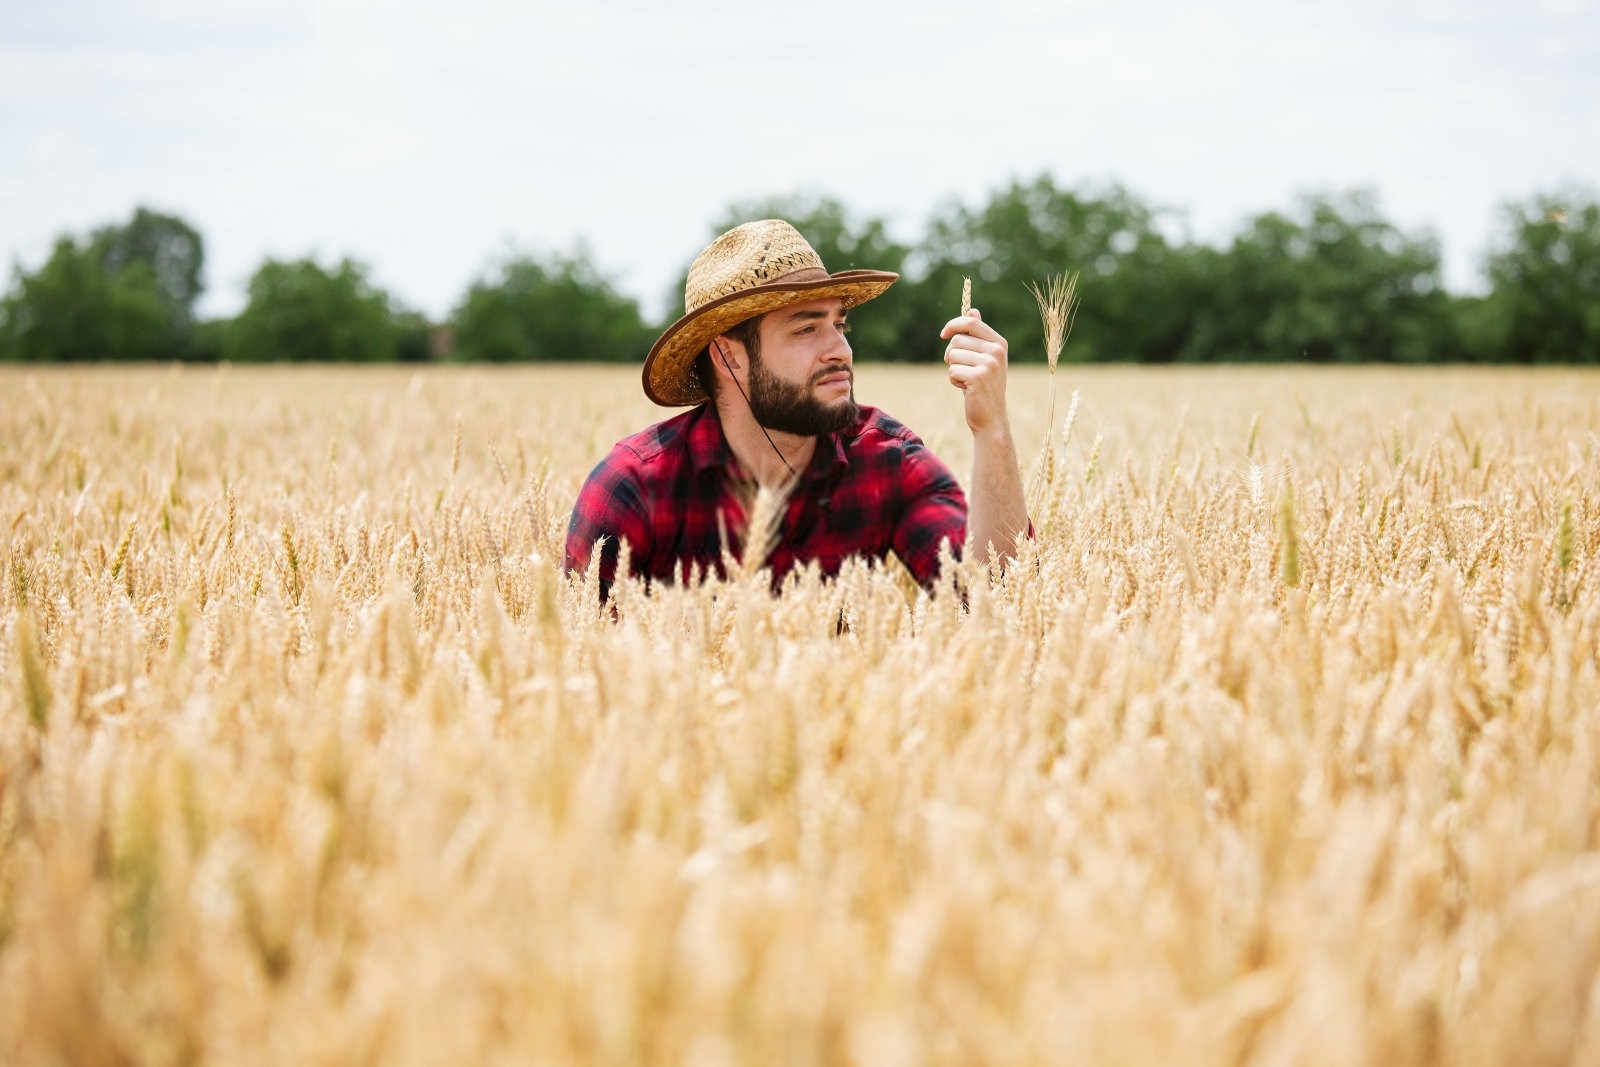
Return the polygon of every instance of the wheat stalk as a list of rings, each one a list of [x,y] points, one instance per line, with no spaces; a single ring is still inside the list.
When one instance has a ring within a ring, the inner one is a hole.
[[[795,485],[794,477],[788,477],[774,486],[742,481],[733,484],[734,495],[741,499],[745,520],[737,573],[747,579],[766,566],[780,539],[787,501]]]
[[[287,522],[281,527],[280,536],[288,568],[288,587],[294,604],[300,604],[303,587],[299,554],[291,527]]]
[[[136,520],[130,520],[116,548],[110,571],[110,575],[113,581],[117,579],[126,561],[136,525]]]
[[[20,659],[23,703],[28,712],[29,721],[40,731],[47,729],[51,699],[50,690],[37,639],[32,609],[26,608],[19,613],[15,637],[17,652]]]
[[[1063,273],[1046,277],[1043,286],[1032,282],[1027,286],[1037,303],[1042,323],[1049,375],[1049,400],[1047,424],[1047,441],[1052,439],[1054,433],[1055,373],[1059,357],[1069,336],[1076,314],[1078,273]]]
[[[1300,540],[1292,489],[1287,478],[1279,496],[1278,520],[1280,540],[1280,576],[1285,585],[1293,588],[1299,585],[1301,577]]]

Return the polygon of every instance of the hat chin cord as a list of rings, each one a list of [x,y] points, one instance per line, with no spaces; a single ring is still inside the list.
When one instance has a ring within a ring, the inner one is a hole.
[[[792,477],[797,478],[798,474],[772,439],[766,428],[754,413],[749,397],[734,375],[733,370],[727,359],[722,345],[715,342],[719,355],[728,371],[730,377],[746,403],[756,424]]]

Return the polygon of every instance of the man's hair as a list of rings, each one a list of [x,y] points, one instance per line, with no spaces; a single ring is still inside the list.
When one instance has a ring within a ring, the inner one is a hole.
[[[759,358],[759,326],[764,315],[759,315],[722,331],[727,336],[737,340],[743,345],[749,357],[753,361]],[[709,345],[696,356],[693,368],[695,376],[708,395],[714,399],[716,394],[716,378],[712,362],[712,347]]]

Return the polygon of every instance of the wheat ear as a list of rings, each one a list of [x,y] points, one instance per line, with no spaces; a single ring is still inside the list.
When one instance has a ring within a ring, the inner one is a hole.
[[[1060,354],[1069,335],[1076,312],[1078,273],[1064,273],[1046,277],[1043,287],[1036,283],[1029,283],[1028,288],[1038,304],[1043,328],[1048,368],[1050,376],[1049,393],[1049,410],[1046,439],[1050,440],[1054,432],[1054,376]]]

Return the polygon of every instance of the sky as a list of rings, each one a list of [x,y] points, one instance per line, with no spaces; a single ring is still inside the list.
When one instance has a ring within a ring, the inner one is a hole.
[[[1431,229],[1442,240],[1448,287],[1481,292],[1480,261],[1499,233],[1497,205],[1540,192],[1600,184],[1600,1],[1528,0],[1519,3],[1230,0],[1209,4],[818,1],[791,7],[684,0],[676,5],[483,0],[419,3],[189,0],[149,3],[3,0],[0,24],[0,256],[26,270],[39,266],[57,235],[126,219],[139,204],[182,215],[207,241],[205,315],[233,314],[244,304],[247,279],[265,257],[356,257],[403,303],[440,319],[500,256],[586,248],[603,270],[654,317],[668,310],[669,289],[733,200],[808,193],[834,195],[859,214],[885,217],[902,240],[916,239],[930,213],[956,199],[975,205],[1011,180],[1048,172],[1066,186],[1118,182],[1173,215],[1195,239],[1222,242],[1251,214],[1291,207],[1297,194],[1374,188],[1384,215],[1407,230]]]

